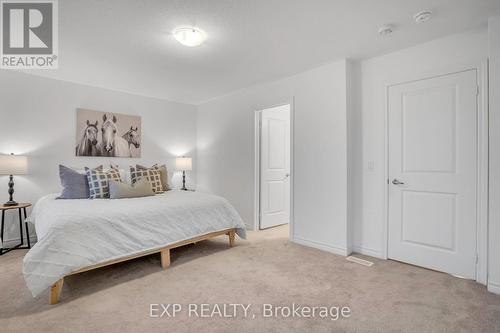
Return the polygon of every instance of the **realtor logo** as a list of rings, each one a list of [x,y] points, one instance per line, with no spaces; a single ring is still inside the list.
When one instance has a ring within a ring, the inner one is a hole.
[[[10,0],[0,0],[1,34],[1,49],[0,53],[1,57],[0,67],[12,69],[56,69],[58,64],[57,4],[57,0],[34,0],[30,1]]]

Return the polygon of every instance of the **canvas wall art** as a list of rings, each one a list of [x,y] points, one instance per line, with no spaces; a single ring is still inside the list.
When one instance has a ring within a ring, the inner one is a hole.
[[[115,113],[83,109],[77,109],[77,119],[76,134],[77,138],[76,147],[76,156],[95,156],[137,158],[141,157],[141,117]]]

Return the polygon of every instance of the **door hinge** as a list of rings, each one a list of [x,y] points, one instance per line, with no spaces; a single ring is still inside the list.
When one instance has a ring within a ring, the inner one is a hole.
[[[479,256],[477,252],[476,254],[476,264],[478,264],[479,260]]]
[[[480,89],[479,85],[476,85],[476,96],[479,96],[480,90]]]

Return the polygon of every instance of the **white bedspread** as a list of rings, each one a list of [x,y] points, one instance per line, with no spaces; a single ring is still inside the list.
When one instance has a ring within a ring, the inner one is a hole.
[[[176,242],[205,234],[230,228],[237,228],[237,233],[241,238],[245,238],[245,225],[236,211],[225,199],[211,194],[186,191],[170,191],[153,197],[111,200],[107,199],[86,200],[56,200],[57,195],[49,195],[42,198],[37,202],[28,220],[35,224],[38,241],[23,259],[23,274],[28,287],[34,296],[38,295],[62,277],[74,271],[87,266],[149,250],[163,247]]]

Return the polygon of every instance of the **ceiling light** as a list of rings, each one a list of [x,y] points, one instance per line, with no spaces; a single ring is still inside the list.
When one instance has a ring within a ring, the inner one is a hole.
[[[416,23],[422,23],[427,21],[431,19],[432,16],[432,12],[427,10],[426,11],[422,11],[414,15],[414,19]]]
[[[206,35],[204,31],[198,28],[194,27],[179,27],[173,30],[173,36],[177,41],[186,46],[191,47],[197,46],[203,43],[206,39]]]
[[[386,25],[379,28],[378,33],[383,36],[385,36],[391,34],[393,31],[392,27],[388,25]]]

